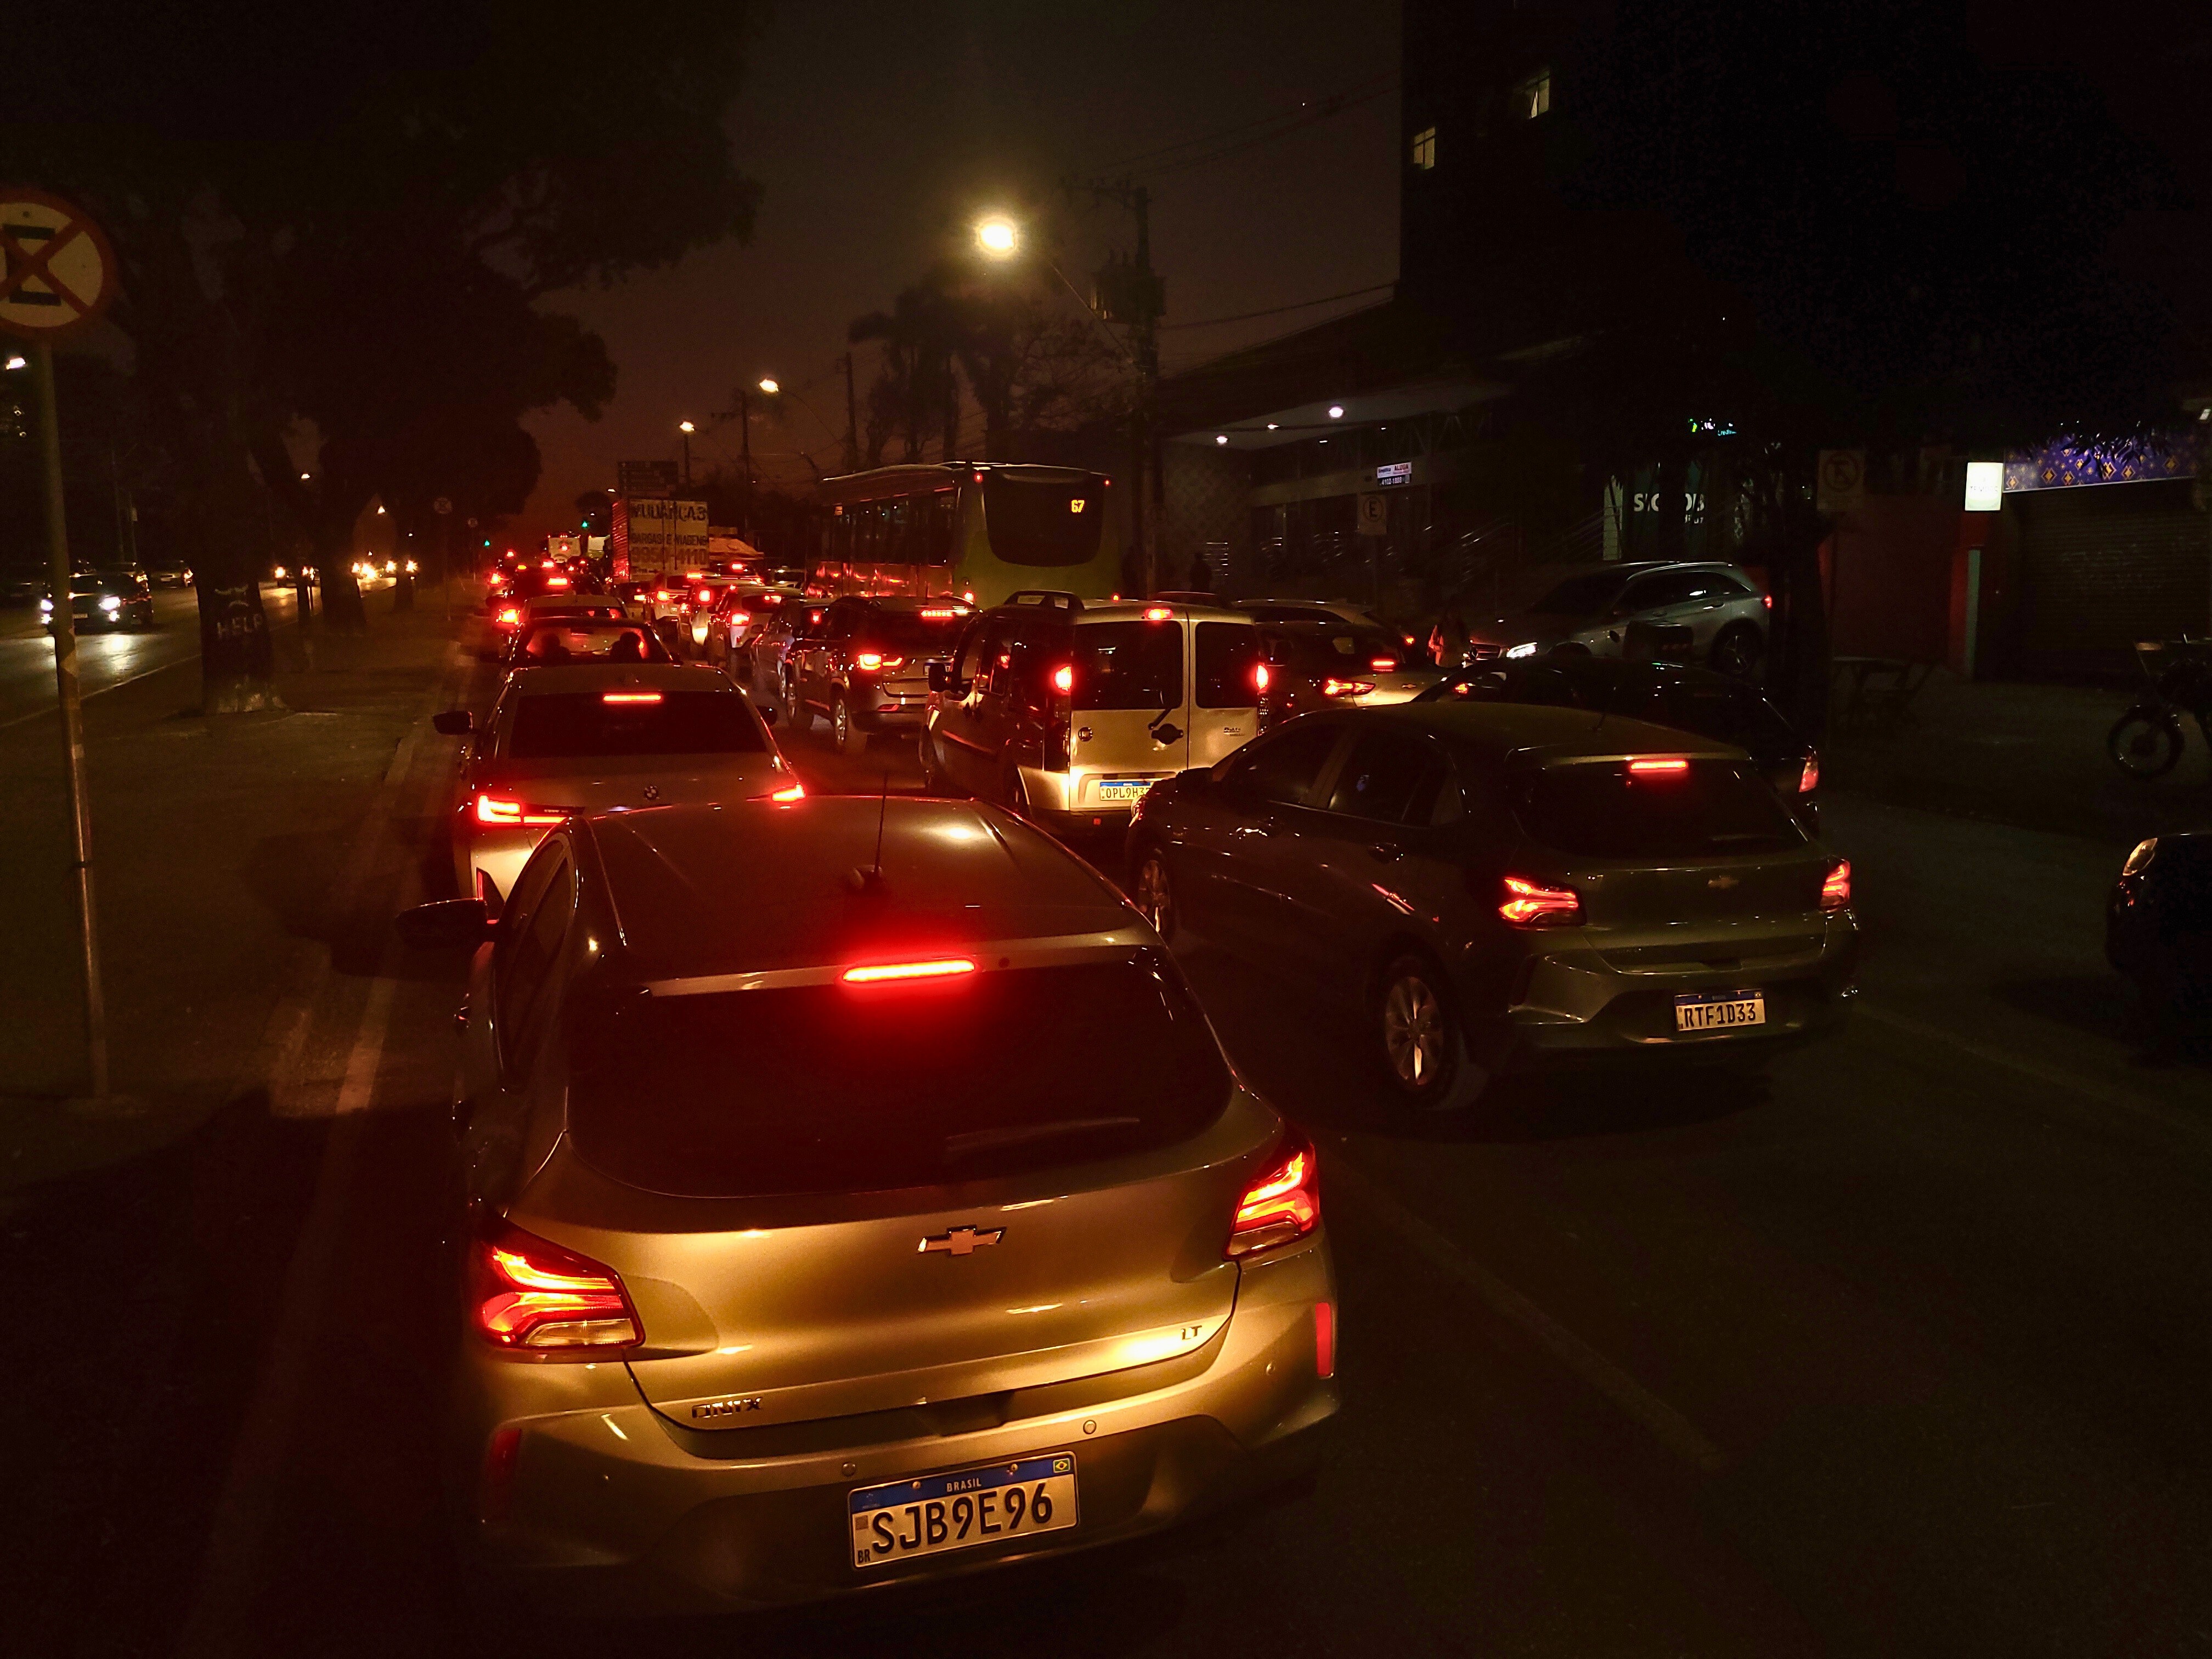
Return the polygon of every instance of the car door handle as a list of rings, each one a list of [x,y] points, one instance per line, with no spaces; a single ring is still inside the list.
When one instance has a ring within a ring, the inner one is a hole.
[[[1261,837],[1275,836],[1280,829],[1279,822],[1271,816],[1250,823],[1235,826],[1231,833],[1243,837]]]
[[[1395,844],[1386,842],[1368,843],[1367,850],[1370,856],[1381,862],[1389,862],[1395,861],[1403,856],[1403,849]]]

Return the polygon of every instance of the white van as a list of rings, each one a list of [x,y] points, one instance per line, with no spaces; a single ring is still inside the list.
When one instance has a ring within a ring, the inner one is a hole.
[[[976,617],[962,635],[951,662],[931,666],[932,693],[920,741],[924,776],[932,793],[963,794],[1001,803],[1050,829],[1109,830],[1126,825],[1133,803],[1154,783],[1187,769],[1212,765],[1257,734],[1260,701],[1269,679],[1262,630],[1249,614],[1211,606],[1166,601],[1085,601],[1065,592],[1031,590]]]

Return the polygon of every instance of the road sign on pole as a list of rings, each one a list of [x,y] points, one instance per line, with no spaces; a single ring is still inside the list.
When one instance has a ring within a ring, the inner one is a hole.
[[[1389,532],[1389,497],[1380,493],[1370,492],[1358,495],[1357,534],[1364,537],[1385,537]]]
[[[1828,450],[1819,453],[1816,478],[1816,510],[1825,514],[1839,514],[1859,510],[1864,504],[1866,455],[1864,450]]]
[[[88,325],[114,296],[117,265],[108,243],[85,214],[64,200],[24,187],[0,186],[0,328],[31,342],[44,485],[58,706],[62,719],[72,881],[79,924],[90,1097],[106,1101],[110,1089],[85,772],[82,716],[52,343]]]

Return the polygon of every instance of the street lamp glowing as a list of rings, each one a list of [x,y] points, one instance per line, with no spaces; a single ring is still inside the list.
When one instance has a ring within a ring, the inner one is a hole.
[[[1002,258],[1011,256],[1017,251],[1019,240],[1018,229],[1012,220],[1002,216],[994,216],[979,222],[975,229],[976,244],[988,256]]]
[[[679,423],[679,432],[687,434],[692,434],[696,429],[694,422],[687,420]]]
[[[773,378],[763,378],[757,383],[759,390],[769,395],[776,395],[781,392],[780,383]]]

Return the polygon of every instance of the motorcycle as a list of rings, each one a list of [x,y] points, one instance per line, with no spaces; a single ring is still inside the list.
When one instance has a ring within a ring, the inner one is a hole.
[[[2212,747],[2212,641],[2185,635],[2180,641],[2139,642],[2134,649],[2148,688],[2115,723],[2108,735],[2106,748],[2115,764],[2130,775],[2145,780],[2165,776],[2179,763],[2185,741],[2180,716],[2185,711],[2194,716],[2209,747]]]

